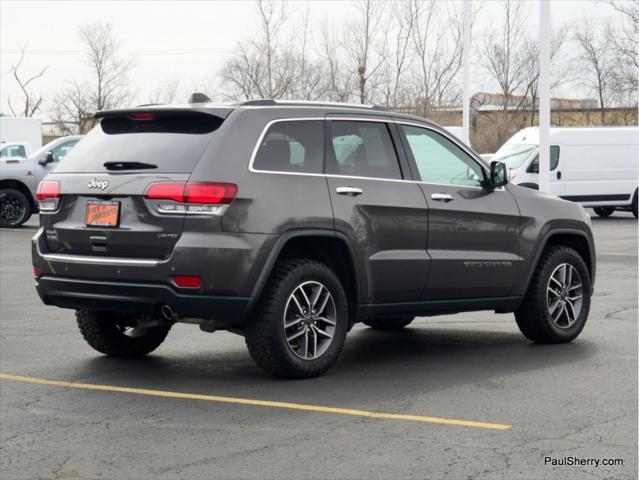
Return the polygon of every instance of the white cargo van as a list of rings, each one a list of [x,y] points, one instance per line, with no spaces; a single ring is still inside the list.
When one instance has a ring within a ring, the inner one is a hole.
[[[579,203],[585,207],[592,207],[598,215],[606,217],[612,214],[615,209],[631,210],[637,218],[637,204],[639,149],[639,127],[558,127],[550,129],[550,192],[562,198]],[[491,159],[505,162],[509,168],[511,182],[530,188],[538,189],[538,175],[539,131],[538,127],[531,127],[519,131],[500,148]]]

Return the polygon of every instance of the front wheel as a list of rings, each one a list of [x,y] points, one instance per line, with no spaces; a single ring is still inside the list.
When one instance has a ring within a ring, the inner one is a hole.
[[[87,310],[76,310],[76,316],[78,327],[86,342],[95,350],[106,355],[120,357],[136,357],[145,355],[156,349],[165,339],[172,325],[161,325],[149,327],[136,327],[124,316],[111,312],[99,312]]]
[[[374,317],[363,321],[364,324],[374,329],[385,330],[399,330],[407,326],[414,320],[415,316],[401,316],[397,317]]]
[[[286,378],[306,378],[320,375],[330,368],[338,357],[344,343],[349,321],[346,295],[338,278],[332,270],[320,262],[302,259],[286,259],[276,265],[257,306],[245,329],[245,340],[250,354],[257,364],[275,376]]]
[[[596,214],[601,217],[606,218],[613,214],[614,210],[615,212],[615,207],[595,207],[593,209]]]
[[[553,246],[546,249],[542,255],[525,298],[515,313],[517,323],[522,333],[529,339],[538,343],[558,343],[569,342],[578,336],[584,327],[588,317],[591,297],[591,284],[589,272],[581,256],[573,249],[561,246]]]
[[[25,223],[31,216],[31,205],[25,194],[18,190],[10,189],[0,189],[0,227],[18,227]]]

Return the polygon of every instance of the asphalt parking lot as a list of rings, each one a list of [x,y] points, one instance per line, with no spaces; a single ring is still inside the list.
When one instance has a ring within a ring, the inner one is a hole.
[[[135,361],[102,357],[85,345],[76,328],[72,311],[42,306],[33,287],[29,241],[34,232],[35,218],[24,229],[0,231],[0,462],[2,479],[52,479],[93,478],[116,479],[302,478],[306,479],[407,478],[467,479],[637,478],[637,221],[628,213],[617,213],[609,219],[593,219],[598,255],[598,273],[590,318],[582,335],[570,345],[533,346],[518,332],[513,316],[486,312],[419,319],[404,331],[388,334],[356,326],[350,334],[339,363],[322,378],[300,381],[277,381],[263,373],[250,359],[242,338],[225,332],[205,335],[196,326],[176,325],[166,342],[152,355]],[[546,466],[544,458],[621,459],[623,465]],[[370,416],[370,411],[389,415]]]

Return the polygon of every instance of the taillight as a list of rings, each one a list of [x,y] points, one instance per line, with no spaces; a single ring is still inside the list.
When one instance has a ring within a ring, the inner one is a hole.
[[[58,208],[60,196],[60,182],[53,180],[44,180],[39,183],[36,195],[39,205],[39,211],[54,211]]]
[[[186,182],[162,182],[160,183],[154,183],[148,186],[145,193],[145,197],[151,199],[171,200],[182,203],[185,201],[184,193]]]
[[[145,192],[146,199],[160,200],[157,205],[157,212],[171,214],[180,213],[214,215],[222,215],[236,196],[237,192],[237,185],[230,183],[208,182],[160,182],[149,185]],[[161,200],[171,200],[176,203],[161,202]]]
[[[34,266],[33,269],[34,278],[39,279],[41,275],[41,268],[38,266]]]
[[[230,204],[237,194],[237,187],[235,184],[225,183],[187,183],[185,189],[185,197],[187,203],[214,204]]]

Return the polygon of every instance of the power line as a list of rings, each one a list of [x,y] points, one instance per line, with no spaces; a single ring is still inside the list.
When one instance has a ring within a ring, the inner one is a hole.
[[[160,55],[174,56],[191,55],[227,55],[233,53],[233,50],[227,49],[167,49],[163,50],[120,50],[116,55],[139,55],[143,56]],[[80,50],[43,49],[30,49],[25,52],[26,54],[43,55],[85,55],[86,51]],[[21,49],[0,49],[0,54],[21,54]]]

